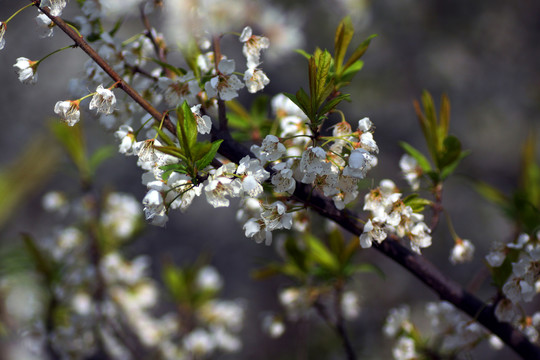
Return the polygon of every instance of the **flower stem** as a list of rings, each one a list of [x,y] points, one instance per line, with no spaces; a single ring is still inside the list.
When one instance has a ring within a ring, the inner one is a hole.
[[[73,44],[75,45],[69,45],[56,50],[48,54],[39,60],[34,64],[35,69],[37,69],[37,68],[42,61],[55,54],[64,50],[77,47],[77,45]]]
[[[34,2],[31,3],[25,6],[18,10],[12,15],[4,22],[6,24],[13,18],[18,14],[24,10],[30,7],[35,5]]]

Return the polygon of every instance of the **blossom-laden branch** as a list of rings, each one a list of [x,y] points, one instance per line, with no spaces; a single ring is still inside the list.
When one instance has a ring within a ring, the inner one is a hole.
[[[94,61],[117,83],[116,87],[121,89],[137,103],[156,120],[160,123],[163,118],[164,126],[171,132],[176,134],[176,127],[170,120],[168,114],[162,114],[155,108],[134,89],[123,80],[122,78],[77,32],[59,17],[54,15],[45,7],[40,7],[40,1],[34,1],[34,4],[48,17],[86,53]]]
[[[386,241],[372,244],[376,249],[400,264],[438,294],[442,300],[447,300],[482,324],[491,331],[498,336],[523,358],[540,358],[540,348],[534,345],[520,332],[507,323],[499,322],[495,316],[493,307],[486,304],[473,295],[463,289],[460,285],[444,276],[434,265],[425,258],[407,249],[399,244],[397,236],[390,234]],[[137,103],[155,119],[159,122],[163,121],[163,125],[173,134],[177,133],[175,125],[171,122],[167,114],[162,114],[151,105],[136,91],[123,80],[97,53],[94,49],[60,18],[54,15],[46,8],[39,8],[40,2],[34,0],[34,4],[64,32],[85,52],[117,83],[117,87],[123,90]],[[347,210],[338,209],[332,201],[314,192],[312,186],[297,182],[292,198],[313,209],[325,218],[332,220],[356,236],[362,235],[364,227],[356,220],[359,216]],[[243,158],[253,155],[240,144],[232,139],[225,126],[218,130],[212,129],[212,136],[216,139],[222,140],[219,153],[235,163],[240,163]],[[326,112],[312,107],[306,111],[315,125]],[[226,124],[223,100],[218,102],[219,108],[220,124]],[[330,62],[322,54],[319,59],[321,64]],[[350,171],[353,172],[361,168],[351,166]],[[310,66],[316,66],[310,62]],[[220,93],[220,97],[225,97]]]

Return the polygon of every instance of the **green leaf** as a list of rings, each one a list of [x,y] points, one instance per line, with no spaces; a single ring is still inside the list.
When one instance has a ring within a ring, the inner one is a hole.
[[[341,94],[329,101],[320,109],[319,114],[326,114],[328,113],[336,107],[341,101],[350,99],[350,94]]]
[[[33,260],[37,271],[44,276],[46,282],[49,286],[51,283],[53,278],[54,270],[55,266],[53,262],[42,254],[42,250],[37,247],[35,241],[31,235],[26,233],[22,233],[21,235],[26,249],[29,254]]]
[[[157,126],[153,126],[153,128],[158,134],[161,140],[163,140],[164,143],[169,146],[176,146],[176,145],[170,138],[162,129]]]
[[[404,199],[403,198],[403,202],[406,206],[410,206],[415,213],[420,213],[424,211],[425,206],[429,206],[433,203],[430,200],[419,197],[419,195],[415,193],[408,196]]]
[[[345,70],[339,80],[341,85],[340,87],[349,83],[356,74],[357,73],[363,68],[364,63],[362,60],[358,60],[355,62]]]
[[[89,160],[89,167],[92,174],[95,173],[96,169],[106,160],[112,157],[116,154],[116,150],[114,146],[110,145],[108,146],[103,146],[96,150],[91,156]]]
[[[340,23],[336,31],[334,42],[334,57],[336,72],[338,74],[340,74],[346,52],[354,34],[354,29],[351,20],[350,16],[346,16]]]
[[[385,273],[377,266],[373,264],[366,263],[363,263],[359,264],[351,265],[347,272],[350,272],[351,274],[356,273],[372,273],[376,274],[382,278],[382,279],[386,279]]]
[[[441,105],[439,115],[439,119],[440,123],[439,127],[441,130],[441,134],[440,134],[444,139],[447,135],[449,130],[450,120],[450,102],[448,96],[444,93],[441,98]]]
[[[453,173],[463,158],[464,158],[470,154],[470,151],[462,151],[459,155],[457,159],[453,162],[444,167],[441,172],[441,179],[443,180],[445,179]]]
[[[83,136],[80,123],[79,123],[72,127],[60,122],[55,122],[51,124],[51,129],[54,134],[60,143],[64,148],[75,165],[81,174],[81,177],[86,178],[90,177],[90,169],[86,154],[86,150]]]
[[[405,142],[401,141],[400,143],[399,141],[400,146],[411,156],[418,162],[418,164],[423,171],[427,173],[427,172],[431,171],[431,166],[428,160],[424,155],[409,144]]]
[[[460,157],[461,153],[461,144],[458,138],[454,136],[450,135],[445,138],[443,142],[443,149],[439,152],[437,161],[439,170],[441,170],[448,165],[456,161]]]
[[[212,142],[211,146],[209,150],[203,157],[196,161],[196,166],[198,170],[201,170],[207,167],[212,161],[215,157],[223,140],[218,140],[213,142]]]
[[[359,45],[355,50],[344,66],[344,70],[346,70],[358,60],[363,56],[370,44],[371,40],[377,36],[378,35],[374,34],[370,36]]]
[[[301,49],[295,49],[297,50],[293,50],[304,57],[309,60],[312,55]]]
[[[315,94],[312,93],[311,96],[315,98],[316,102],[314,108],[319,108],[333,90],[333,85],[329,86],[331,81],[328,81],[328,76],[332,60],[332,58],[329,52],[325,50],[320,55],[316,60],[316,84],[317,90]]]
[[[184,301],[189,298],[188,286],[184,277],[181,270],[170,264],[165,264],[163,271],[162,276],[165,286],[176,302],[180,302]]]
[[[520,187],[527,195],[530,200],[536,207],[540,207],[540,167],[536,161],[536,132],[531,132],[528,137],[523,146],[521,160],[520,183]]]
[[[184,174],[188,174],[186,165],[182,163],[174,163],[176,164],[171,164],[160,166],[159,168],[164,171],[162,175],[162,179],[166,181],[167,181],[172,172],[176,172]]]
[[[307,271],[306,255],[304,251],[299,248],[297,244],[295,238],[290,237],[285,240],[285,250],[288,256],[292,261],[295,266],[303,273],[305,274]]]
[[[330,249],[333,254],[337,256],[342,260],[342,255],[345,250],[345,241],[342,233],[339,229],[335,228],[328,234],[329,246]]]
[[[187,144],[190,149],[194,147],[197,142],[198,131],[197,130],[197,123],[192,111],[186,100],[182,105],[183,115],[184,113],[183,120],[183,125],[187,140]]]
[[[339,269],[339,263],[337,259],[321,241],[309,233],[306,237],[306,241],[308,245],[310,250],[310,254],[315,262],[319,264],[328,270],[332,272],[337,272]]]
[[[508,209],[510,206],[510,199],[503,193],[499,190],[493,186],[483,181],[478,180],[474,179],[469,179],[472,181],[474,189],[483,197],[487,200],[495,204],[504,209]]]
[[[153,58],[149,58],[149,59],[162,67],[169,70],[178,76],[182,76],[186,74],[186,72],[185,70],[174,66],[168,63],[160,61],[160,60]]]
[[[179,158],[185,161],[187,161],[187,159],[184,154],[182,149],[179,148],[174,146],[154,146],[154,150],[155,149],[166,154]]]

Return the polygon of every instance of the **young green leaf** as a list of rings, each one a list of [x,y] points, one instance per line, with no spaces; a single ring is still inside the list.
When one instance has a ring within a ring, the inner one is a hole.
[[[370,36],[359,45],[355,50],[351,56],[347,61],[343,68],[345,70],[355,63],[358,60],[363,56],[370,44],[371,40],[377,36],[377,34],[374,34]]]
[[[427,158],[419,151],[409,144],[405,142],[401,141],[400,143],[399,141],[400,146],[411,156],[417,161],[419,166],[421,167],[424,172],[428,172],[431,171],[431,166]]]
[[[354,29],[351,20],[350,16],[346,16],[340,23],[336,31],[334,42],[334,52],[335,70],[337,74],[340,74],[346,52],[354,34]]]
[[[208,166],[212,161],[215,157],[223,140],[218,140],[211,143],[211,147],[208,151],[203,157],[196,161],[196,166],[198,170],[201,170]]]

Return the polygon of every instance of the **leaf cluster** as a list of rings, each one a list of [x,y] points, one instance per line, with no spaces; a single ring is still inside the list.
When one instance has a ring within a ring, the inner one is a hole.
[[[434,185],[438,185],[453,173],[463,158],[469,154],[469,151],[463,149],[461,143],[457,137],[449,134],[450,118],[450,101],[446,95],[442,95],[440,108],[438,116],[432,96],[429,92],[424,91],[421,99],[422,107],[418,101],[414,101],[414,106],[427,146],[433,165],[430,162],[421,152],[406,142],[399,143],[407,153],[415,159],[422,170],[432,181]]]
[[[350,95],[341,92],[342,88],[350,83],[355,74],[362,69],[364,62],[360,59],[366,51],[374,35],[370,36],[354,50],[349,58],[345,61],[346,54],[354,34],[354,30],[350,17],[346,17],[340,23],[336,31],[334,43],[334,56],[327,50],[316,49],[312,55],[303,51],[299,51],[308,61],[309,95],[302,87],[294,94],[284,94],[291,100],[304,112],[309,119],[313,130],[320,126],[326,118],[328,113],[335,109],[341,101],[350,99]]]
[[[196,182],[199,171],[204,169],[212,162],[216,155],[222,140],[218,140],[213,142],[207,141],[198,141],[197,122],[187,102],[185,100],[184,103],[176,109],[178,120],[176,136],[179,142],[179,146],[164,132],[159,128],[155,128],[161,139],[165,142],[166,146],[154,146],[155,149],[179,159],[178,163],[162,166],[161,169],[165,171],[162,178],[166,181],[172,172],[176,172],[189,175]]]

